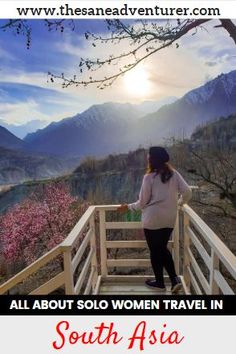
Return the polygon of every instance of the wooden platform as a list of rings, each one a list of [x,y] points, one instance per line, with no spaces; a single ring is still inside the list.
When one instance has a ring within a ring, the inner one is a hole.
[[[144,279],[134,278],[127,279],[126,281],[122,278],[115,280],[111,279],[109,280],[105,280],[107,279],[102,280],[99,290],[99,295],[128,295],[126,296],[133,295],[171,295],[171,285],[169,281],[165,279],[166,290],[164,291],[160,291],[153,289],[150,288],[145,285],[145,277]],[[184,287],[179,293],[180,294],[184,294]]]
[[[129,252],[133,249],[146,249],[146,243],[139,239],[116,240],[117,234],[112,235],[113,230],[122,230],[118,233],[122,235],[124,230],[136,230],[141,229],[141,223],[133,221],[110,221],[110,217],[107,213],[116,212],[118,205],[93,205],[88,208],[66,238],[59,244],[22,270],[4,283],[0,285],[0,294],[7,294],[20,284],[40,271],[44,272],[49,262],[57,262],[59,255],[63,261],[63,270],[56,275],[46,276],[45,281],[39,287],[37,281],[29,294],[36,295],[47,295],[63,287],[66,295],[87,295],[92,294],[131,295],[170,295],[169,277],[165,278],[166,290],[162,292],[146,287],[145,280],[150,277],[150,261],[145,252]],[[196,295],[215,294],[233,295],[236,278],[236,257],[209,227],[188,205],[184,205],[179,210],[172,241],[170,243],[177,273],[181,275],[183,290],[179,294],[191,295],[190,291]],[[179,257],[180,252],[179,235],[183,238],[184,257]],[[118,253],[109,251],[123,249],[124,259],[119,257]],[[226,277],[221,271],[221,263],[230,275]],[[207,278],[205,272],[206,266],[209,271]],[[197,257],[194,251],[197,250]],[[125,231],[125,236],[129,234]]]

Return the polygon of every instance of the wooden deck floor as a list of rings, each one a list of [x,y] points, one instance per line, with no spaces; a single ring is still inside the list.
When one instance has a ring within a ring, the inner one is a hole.
[[[110,280],[108,281],[104,280],[102,281],[100,286],[99,293],[101,295],[133,295],[171,295],[171,284],[167,280],[165,281],[166,289],[165,291],[159,291],[150,288],[145,285],[144,279],[133,279],[130,281],[121,281],[119,279],[115,280]],[[184,290],[180,290],[179,294],[184,294]]]

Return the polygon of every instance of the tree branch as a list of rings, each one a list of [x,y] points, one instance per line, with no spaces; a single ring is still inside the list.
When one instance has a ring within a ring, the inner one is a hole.
[[[232,21],[233,20],[227,19],[220,19],[220,23],[221,22],[223,28],[228,32],[230,36],[233,40],[236,45],[236,27]]]
[[[226,217],[230,217],[231,219],[236,220],[236,216],[229,213],[228,212],[223,206],[217,204],[211,203],[206,203],[202,201],[198,200],[195,200],[195,202],[203,206],[212,207],[218,209],[222,211],[224,216]]]

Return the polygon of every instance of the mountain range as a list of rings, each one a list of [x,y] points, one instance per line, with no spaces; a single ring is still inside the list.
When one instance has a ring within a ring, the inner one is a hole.
[[[117,150],[119,151],[119,146],[125,133],[130,130],[132,126],[136,124],[141,115],[140,111],[134,106],[130,104],[108,103],[100,105],[94,105],[82,113],[71,118],[65,119],[61,122],[51,123],[48,127],[26,136],[25,141],[29,149],[57,155],[70,157],[77,156],[81,157],[92,154],[97,155],[102,155]]]
[[[0,214],[13,205],[48,183],[53,183],[64,182],[69,185],[72,193],[77,196],[93,203],[110,204],[119,203],[123,201],[132,202],[134,197],[138,194],[143,175],[146,169],[146,157],[147,151],[142,148],[137,149],[137,150],[122,154],[109,155],[103,159],[88,158],[79,163],[72,173],[60,177],[55,180],[35,181],[20,184],[14,187],[8,186],[1,191],[1,180],[4,171],[0,164]],[[197,150],[203,146],[207,149],[217,150],[224,149],[227,154],[228,149],[235,152],[236,142],[236,114],[225,118],[219,119],[204,126],[198,128],[186,142],[189,148]],[[50,167],[50,169],[56,171],[57,166],[53,160],[47,164],[43,157],[34,164],[34,158],[31,162],[29,155],[24,161],[24,156],[19,152],[17,156],[12,155],[12,167],[14,163],[15,171],[5,169],[13,178],[17,177],[17,174],[24,173],[22,167],[25,166],[26,172],[25,176],[32,179],[38,166],[40,167],[38,173],[42,170],[42,166],[46,169]],[[178,144],[168,147],[171,157],[171,161],[182,173],[185,171],[187,179],[191,184],[192,173],[189,175],[191,164],[190,160],[183,162],[181,151]],[[0,162],[3,158],[8,159],[10,152],[0,148]],[[13,181],[9,178],[9,184]],[[3,155],[1,158],[1,149]]]
[[[78,159],[65,159],[36,152],[30,152],[24,141],[15,136],[5,128],[0,126],[0,185],[21,183],[28,180],[42,179],[55,177],[72,171],[79,163]]]
[[[47,127],[29,135],[24,139],[28,149],[65,157],[83,157],[87,155],[104,156],[110,153],[118,153],[137,148],[139,145],[146,146],[163,143],[164,140],[173,137],[178,138],[189,137],[198,126],[205,124],[222,116],[225,117],[236,112],[236,70],[226,74],[222,74],[204,85],[189,92],[181,98],[171,103],[163,105],[154,113],[144,115],[141,107],[130,104],[108,103],[98,105],[94,105],[82,113],[70,118],[68,118],[56,123],[52,123]]]
[[[162,138],[167,138],[173,136],[177,138],[189,137],[198,126],[203,125],[220,117],[226,117],[236,112],[236,70],[226,74],[222,74],[200,87],[189,92],[181,98],[172,104],[161,107],[158,111],[143,118],[134,134],[139,134],[142,132],[146,139],[145,143],[152,142],[150,143],[160,142]]]
[[[47,140],[45,136],[45,130],[49,136],[48,141],[52,144],[50,133],[59,127],[59,135],[54,136],[55,150],[51,149],[49,153],[47,149],[39,149],[31,148],[25,141],[20,139],[13,134],[9,130],[16,131],[18,135],[24,133],[25,129],[35,129],[43,122],[38,120],[30,122],[21,126],[10,125],[5,123],[4,126],[0,126],[0,184],[12,184],[21,183],[27,180],[43,179],[53,177],[67,173],[77,167],[80,161],[78,156],[83,156],[83,151],[74,150],[74,146],[69,145],[65,148],[64,144],[61,145],[62,149],[58,149],[58,141],[63,142],[68,129],[68,141],[72,138],[71,130],[74,124],[75,135],[73,136],[76,141],[80,138],[80,143],[83,142],[86,147],[86,139],[90,139],[89,132],[91,128],[96,126],[99,131],[101,124],[107,127],[108,130],[117,129],[117,122],[123,128],[126,126],[125,119],[121,121],[120,117],[126,117],[127,114],[134,119],[141,117],[144,112],[152,112],[161,105],[176,100],[176,97],[170,97],[164,100],[156,102],[144,102],[136,107],[129,104],[122,105],[111,103],[91,107],[89,111],[82,114],[78,123],[77,117],[66,119],[60,122],[55,122],[50,124],[47,129],[37,131],[38,135],[42,134],[42,145],[47,147]],[[104,141],[105,149],[109,149],[109,145]],[[61,137],[60,132],[63,125],[63,132]],[[112,111],[113,112],[112,119],[109,114]],[[71,159],[68,155],[77,157]],[[100,137],[104,133],[101,131]],[[80,128],[78,133],[78,124]],[[30,134],[27,138],[30,140]],[[108,112],[107,116],[104,112]]]
[[[145,102],[139,105],[115,103],[111,102],[92,106],[84,112],[58,122],[53,122],[46,127],[28,135],[24,140],[18,138],[5,128],[0,126],[0,183],[17,183],[28,179],[47,178],[65,173],[79,165],[81,159],[89,155],[99,157],[115,153],[121,153],[136,149],[140,146],[144,147],[156,144],[160,144],[167,139],[173,137],[177,138],[190,137],[197,127],[202,126],[221,117],[225,117],[236,113],[236,70],[229,73],[221,75],[202,86],[189,92],[180,99],[172,97],[160,102]],[[224,122],[223,118],[221,125],[223,130]]]

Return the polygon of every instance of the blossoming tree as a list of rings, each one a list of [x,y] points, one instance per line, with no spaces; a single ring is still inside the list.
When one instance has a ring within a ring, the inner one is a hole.
[[[70,194],[69,190],[65,185],[59,184],[49,184],[44,189],[40,196],[35,193],[10,209],[0,220],[0,240],[5,260],[8,264],[15,262],[19,262],[25,265],[30,263],[55,246],[63,240],[76,222],[78,211],[76,204],[77,199]]]

